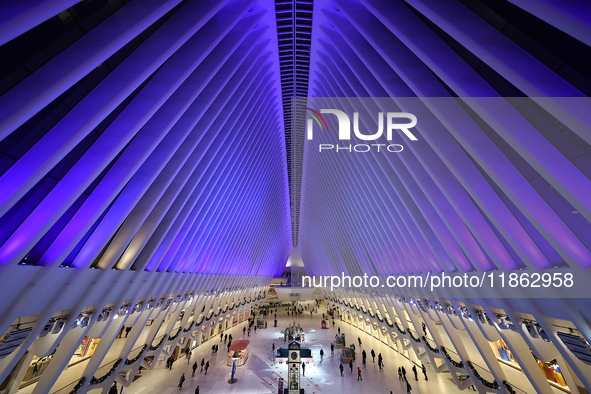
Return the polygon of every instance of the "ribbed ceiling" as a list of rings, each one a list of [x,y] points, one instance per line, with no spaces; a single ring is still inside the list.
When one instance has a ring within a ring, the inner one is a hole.
[[[275,5],[277,21],[279,59],[284,117],[285,136],[290,195],[290,203],[292,238],[292,245],[297,247],[299,238],[300,208],[302,173],[302,163],[304,152],[304,132],[310,61],[310,57],[312,42],[312,22],[313,0],[276,0]]]

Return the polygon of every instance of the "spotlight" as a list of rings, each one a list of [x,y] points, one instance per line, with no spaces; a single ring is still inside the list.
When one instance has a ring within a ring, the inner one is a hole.
[[[72,324],[70,328],[72,329],[80,326],[83,318],[84,316],[81,314],[79,314],[79,315],[75,321]]]
[[[93,315],[93,313],[86,313],[80,321],[78,325],[78,326],[82,328],[86,328],[88,325]]]

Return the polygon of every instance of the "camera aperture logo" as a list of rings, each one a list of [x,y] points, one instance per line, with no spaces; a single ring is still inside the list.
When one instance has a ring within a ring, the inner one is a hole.
[[[353,133],[356,138],[365,141],[375,141],[383,135],[384,131],[384,123],[386,123],[386,137],[387,141],[392,141],[394,130],[400,130],[410,141],[417,141],[416,137],[410,129],[416,126],[417,122],[417,117],[411,113],[403,112],[387,112],[384,117],[384,112],[379,112],[377,117],[378,125],[378,130],[372,134],[363,134],[359,128],[359,112],[353,112],[353,122],[351,122],[350,117],[343,111],[335,109],[322,109],[318,111],[307,107],[308,112],[306,114],[310,117],[307,119],[306,130],[307,140],[313,140],[315,122],[321,132],[328,132],[329,128],[328,124],[323,114],[331,114],[336,116],[338,121],[338,137],[340,141],[351,141],[351,123],[353,123]],[[319,144],[319,152],[329,151],[338,152],[344,151],[349,152],[363,153],[373,151],[398,153],[403,151],[404,147],[400,144],[381,144],[377,143],[369,144],[368,143],[351,145],[327,144]],[[400,120],[408,120],[401,123]]]

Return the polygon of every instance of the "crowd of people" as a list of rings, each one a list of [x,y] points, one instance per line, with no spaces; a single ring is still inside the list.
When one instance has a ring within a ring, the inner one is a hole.
[[[358,336],[357,343],[362,365],[357,367],[354,374],[354,364],[352,359],[347,365],[351,375],[356,376],[358,381],[363,381],[363,371],[361,366],[367,367],[367,358],[370,354],[373,363],[377,363],[379,371],[384,370],[384,359],[381,353],[377,353],[374,349],[364,349],[362,339]],[[207,375],[210,368],[210,361],[203,358],[199,362],[195,361],[191,364],[192,350],[187,347],[183,352],[187,361],[187,365],[190,365],[192,381],[197,373]],[[308,310],[310,314],[318,313],[318,304],[314,305],[301,305],[286,307],[285,311],[288,316],[301,315]],[[223,331],[219,336],[219,343],[211,345],[211,356],[216,355],[222,341],[226,346],[229,353],[233,339],[232,334]],[[407,393],[411,394],[412,388],[407,373],[405,366],[399,366],[398,375],[400,381]],[[247,323],[242,329],[243,335],[249,337],[252,329],[256,335],[257,327],[255,323],[257,312],[252,311]],[[426,382],[428,378],[425,365],[418,366],[413,364],[411,370],[414,375],[415,381],[419,381],[418,374],[422,373]],[[262,316],[269,316],[273,314],[275,325],[277,327],[277,308],[265,308],[258,313]],[[172,370],[174,364],[178,357],[173,353],[166,360],[166,369]],[[323,320],[332,317],[334,326],[335,310],[329,309],[321,315]],[[187,378],[183,371],[178,381],[178,391],[182,390]],[[132,327],[122,327],[118,337],[127,336]],[[344,364],[340,362],[338,367],[341,378],[345,379]],[[110,389],[108,394],[118,394],[117,382]],[[321,347],[318,353],[321,364],[326,353]],[[305,378],[306,364],[302,361],[301,372]],[[331,342],[330,347],[331,353],[334,357],[335,344]],[[195,389],[196,394],[200,393],[200,387],[198,384]],[[274,342],[271,350],[275,354],[276,347]],[[336,327],[340,335],[340,327]]]

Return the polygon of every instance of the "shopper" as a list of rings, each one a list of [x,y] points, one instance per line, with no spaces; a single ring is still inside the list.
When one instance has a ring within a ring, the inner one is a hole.
[[[234,339],[233,338],[231,334],[229,334],[228,338],[230,342]]]
[[[358,337],[358,341],[360,348],[362,346],[362,342],[360,338],[361,337]]]
[[[302,361],[302,376],[306,377],[305,376],[305,362]]]
[[[415,381],[418,381],[417,370],[416,365],[413,365],[412,370],[415,376]]]
[[[208,360],[205,365],[205,375],[206,375],[208,370],[210,366],[210,364]]]
[[[193,394],[199,394],[200,389],[199,391],[199,385],[198,385],[195,390],[195,393]]]
[[[230,352],[230,348],[232,343],[230,340],[227,345],[227,351]]]
[[[353,367],[353,363],[351,359],[349,363],[351,373],[352,375]]]
[[[412,388],[409,382],[407,380],[406,383],[407,394],[410,394],[411,392]]]
[[[372,362],[376,363],[375,362],[375,352],[372,348],[371,350]]]
[[[320,352],[321,361],[323,360],[324,352],[322,348],[321,347],[319,354]]]
[[[196,363],[195,361],[192,367],[192,377],[196,376],[195,375],[196,370],[198,367],[197,361]]]
[[[341,362],[339,368],[341,377],[345,377],[344,376],[343,372],[344,368]]]
[[[358,380],[362,380],[362,375],[360,367],[358,367],[357,371],[358,377],[357,381]]]
[[[428,381],[428,379],[426,371],[426,367],[424,365],[423,363],[421,369],[426,381]]]
[[[109,390],[108,394],[118,394],[118,391],[117,384],[115,381]]]
[[[191,350],[189,349],[186,354],[187,362],[188,365],[190,362],[190,361],[192,354]]]
[[[406,371],[404,367],[405,366],[401,366],[402,376],[403,374],[404,380],[408,380],[406,378]]]
[[[130,331],[131,331],[132,327],[130,326],[131,327],[126,327],[125,330],[125,338],[127,338]]]
[[[402,381],[403,378],[401,369],[399,366],[398,371],[399,380]]]
[[[250,328],[248,328],[247,333],[248,338],[250,336],[250,332],[251,332]]]
[[[272,351],[274,354],[275,350],[275,345],[273,342],[272,347]]]
[[[367,355],[365,350],[363,350],[362,353],[362,362],[363,366],[366,366],[366,357]]]
[[[205,360],[203,359],[202,358],[200,365],[201,367],[200,372],[203,372],[203,369],[205,364]]]
[[[243,327],[243,336],[246,332],[246,327]]]
[[[185,375],[184,372],[180,378],[178,386],[179,390],[179,392],[182,388],[184,382],[186,378],[185,379]]]
[[[334,345],[335,344],[331,343],[331,354],[334,355]]]

